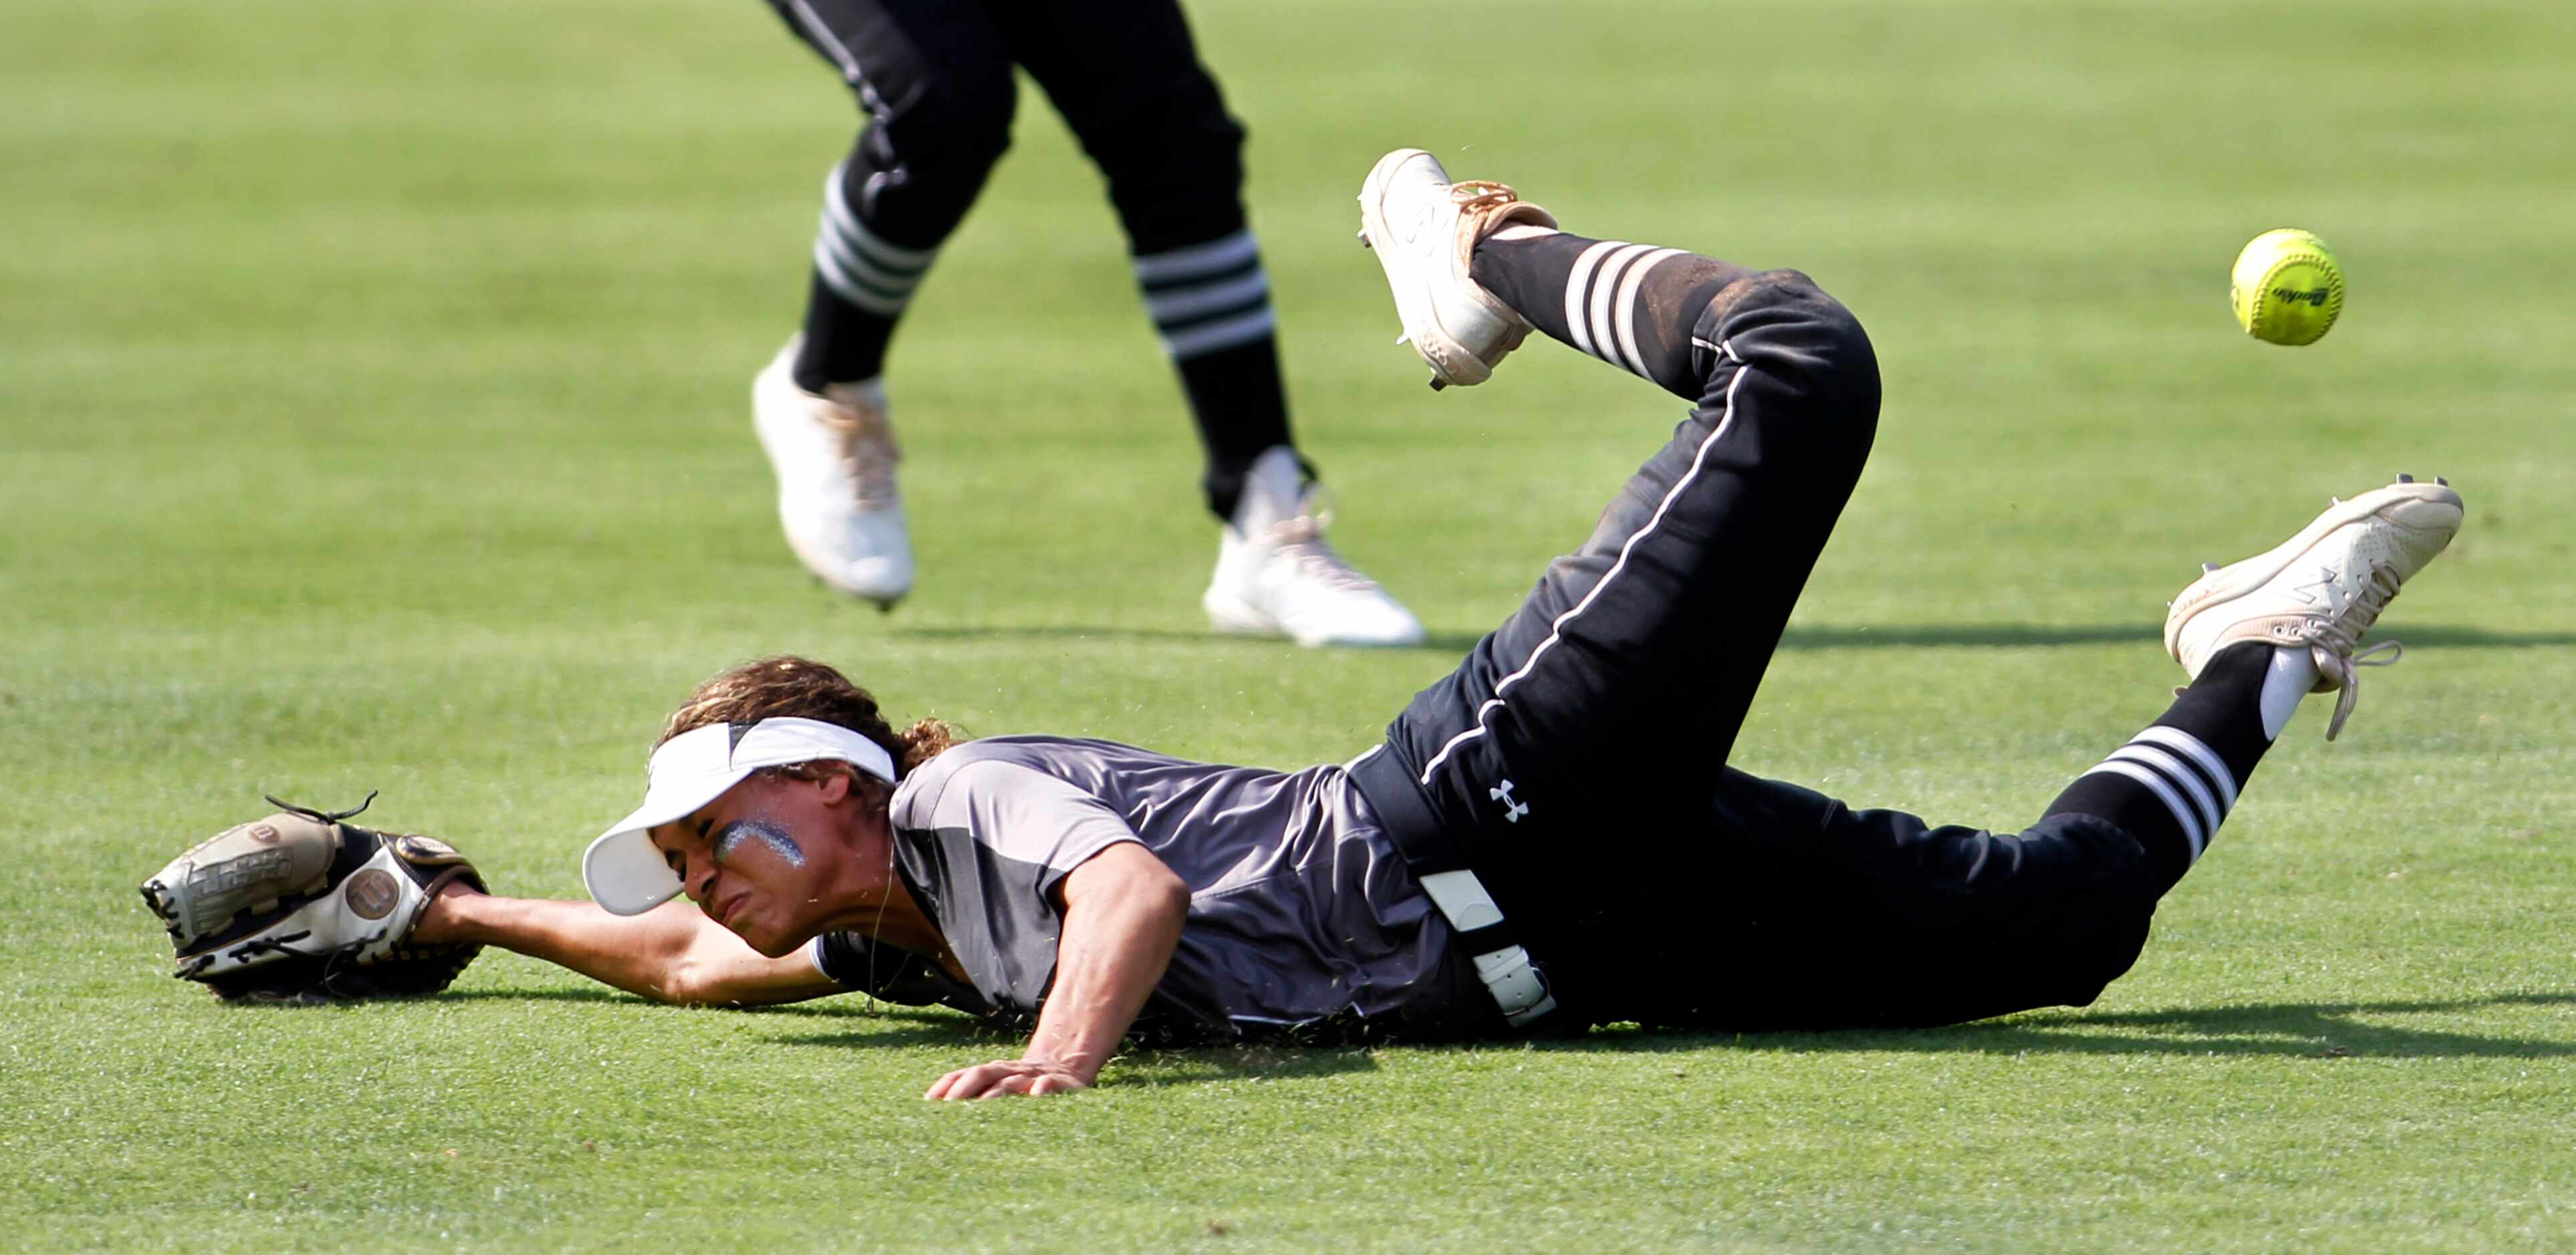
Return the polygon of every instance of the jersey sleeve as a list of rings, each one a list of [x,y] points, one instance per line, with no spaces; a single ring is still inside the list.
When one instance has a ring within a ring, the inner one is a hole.
[[[1021,764],[997,759],[969,763],[955,770],[928,813],[929,827],[949,841],[966,840],[978,847],[978,861],[996,860],[1033,869],[1035,888],[1049,896],[1062,877],[1110,845],[1140,841],[1135,832],[1114,809],[1097,797],[1057,777]]]
[[[843,931],[822,934],[807,946],[807,954],[820,974],[847,989],[896,1004],[911,1006],[952,1005],[952,989],[928,960],[897,947],[877,943],[860,933]]]
[[[1115,808],[1085,790],[1037,768],[998,757],[946,762],[939,778],[908,783],[895,817],[915,888],[982,999],[1013,1014],[1035,1014],[1053,980],[1063,919],[1055,889],[1067,874],[1106,848],[1140,839]]]

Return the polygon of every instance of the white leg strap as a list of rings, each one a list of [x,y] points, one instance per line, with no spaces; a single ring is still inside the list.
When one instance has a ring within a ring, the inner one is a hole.
[[[1471,870],[1454,870],[1423,876],[1421,883],[1442,915],[1460,932],[1469,932],[1501,923],[1504,917],[1486,889]]]
[[[1519,1027],[1555,1009],[1556,1003],[1522,945],[1514,944],[1504,949],[1474,957],[1474,963],[1479,975],[1496,1001],[1509,1025]]]
[[[1474,968],[1512,1027],[1519,1027],[1555,1009],[1557,1004],[1523,946],[1514,944],[1473,957]],[[1425,875],[1420,880],[1435,906],[1457,932],[1464,934],[1503,923],[1504,916],[1474,872],[1462,869]]]

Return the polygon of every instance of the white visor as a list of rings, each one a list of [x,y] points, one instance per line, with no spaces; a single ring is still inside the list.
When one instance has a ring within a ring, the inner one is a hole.
[[[590,844],[583,858],[583,878],[592,897],[609,912],[623,916],[643,913],[683,892],[683,883],[648,837],[651,828],[685,818],[710,803],[758,769],[821,760],[845,761],[882,781],[894,782],[894,763],[885,748],[847,728],[819,720],[785,717],[750,723],[711,724],[674,737],[657,748],[649,760],[647,793],[642,805]]]

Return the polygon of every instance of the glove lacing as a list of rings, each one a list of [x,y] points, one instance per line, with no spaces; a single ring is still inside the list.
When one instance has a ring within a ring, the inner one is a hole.
[[[272,795],[263,794],[263,799],[285,811],[296,814],[326,825],[331,825],[364,812],[381,791],[371,790],[365,799],[356,807],[336,812],[330,812],[294,805]]]

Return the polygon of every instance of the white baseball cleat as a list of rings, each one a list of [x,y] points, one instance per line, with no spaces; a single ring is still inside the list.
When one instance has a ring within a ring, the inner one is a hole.
[[[798,387],[792,372],[800,341],[794,338],[753,382],[754,425],[778,481],[780,520],[789,545],[806,568],[829,587],[889,609],[910,591],[916,574],[906,520],[894,472],[899,456],[881,383],[833,384],[820,396]]]
[[[1249,472],[1233,521],[1222,530],[1219,560],[1202,604],[1218,632],[1288,636],[1301,646],[1401,647],[1421,643],[1425,632],[1416,618],[1377,584],[1348,564],[1322,537],[1328,516],[1316,508],[1316,494],[1291,449],[1284,445],[1265,450]]]
[[[2320,676],[2313,692],[2342,691],[2328,730],[2329,741],[2339,734],[2357,699],[2357,667],[2387,665],[2402,656],[2402,647],[2390,640],[2357,652],[2355,648],[2402,586],[2446,547],[2462,524],[2463,499],[2442,480],[2426,484],[2401,475],[2396,483],[2333,505],[2299,533],[2271,551],[2222,567],[2211,567],[2172,602],[2163,637],[2169,653],[2196,679],[2210,658],[2229,645],[2248,640],[2310,651]]]
[[[1479,384],[1489,378],[1495,364],[1524,341],[1531,324],[1471,278],[1472,253],[1479,240],[1511,223],[1554,229],[1557,221],[1543,208],[1521,201],[1510,186],[1486,181],[1451,182],[1438,159],[1419,149],[1399,149],[1383,156],[1368,173],[1360,193],[1362,241],[1374,250],[1392,290],[1406,337],[1433,372],[1432,387]]]

